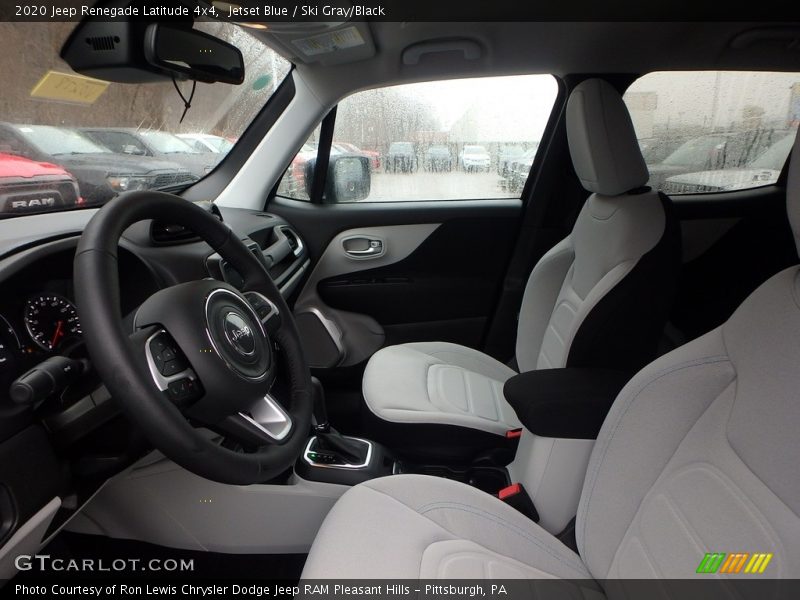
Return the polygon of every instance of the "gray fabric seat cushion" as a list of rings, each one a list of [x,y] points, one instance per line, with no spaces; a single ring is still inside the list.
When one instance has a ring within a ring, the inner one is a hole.
[[[485,354],[460,345],[440,342],[406,344],[384,348],[375,354],[368,364],[363,377],[363,393],[368,407],[375,414],[385,420],[401,423],[435,423],[455,425],[482,430],[502,435],[509,429],[521,427],[516,415],[503,396],[503,383],[515,374],[514,370]]]
[[[793,267],[774,276],[753,293],[724,325],[655,361],[634,377],[619,395],[599,434],[588,468],[577,516],[576,536],[581,555],[595,578],[680,578],[692,576],[705,552],[774,553],[766,578],[800,577],[800,479],[797,458],[800,454],[800,307],[800,268]]]
[[[337,503],[322,526],[305,566],[302,579],[351,578],[422,579],[445,578],[559,578],[586,581],[586,591],[598,590],[580,557],[543,529],[500,500],[459,482],[422,475],[400,475],[373,480],[349,490]],[[346,548],[347,552],[331,552],[332,548]]]

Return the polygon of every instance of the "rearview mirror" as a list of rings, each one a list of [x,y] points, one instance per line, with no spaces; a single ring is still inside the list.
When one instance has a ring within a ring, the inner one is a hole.
[[[77,73],[106,81],[133,84],[189,79],[207,83],[221,82],[240,85],[244,80],[245,70],[242,54],[236,47],[220,39],[187,26],[169,23],[145,23],[139,20],[115,21],[87,18],[75,28],[61,50],[61,57]]]
[[[244,61],[241,52],[233,45],[200,31],[182,28],[170,24],[156,23],[148,26],[145,33],[144,46],[145,58],[152,66],[171,73],[180,79],[189,79],[207,83],[220,82],[239,85],[244,81]]]

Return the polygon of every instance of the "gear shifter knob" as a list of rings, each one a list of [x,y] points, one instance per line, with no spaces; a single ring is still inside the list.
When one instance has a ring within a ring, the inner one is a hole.
[[[330,430],[330,426],[328,419],[326,403],[324,389],[322,384],[316,376],[311,378],[313,393],[313,401],[314,431],[318,433],[325,433]]]

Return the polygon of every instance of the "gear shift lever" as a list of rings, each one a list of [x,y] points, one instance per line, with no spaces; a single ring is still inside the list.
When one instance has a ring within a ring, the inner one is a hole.
[[[318,378],[314,377],[311,378],[313,393],[313,410],[314,422],[313,429],[315,433],[326,433],[330,431],[330,425],[328,421],[327,409],[325,399],[324,388]]]
[[[318,452],[325,452],[334,456],[342,464],[358,465],[365,462],[369,447],[362,442],[343,436],[329,425],[325,400],[324,389],[321,383],[316,377],[312,377],[312,384],[314,396],[314,407],[313,412],[315,421],[313,431],[318,440],[316,450]]]

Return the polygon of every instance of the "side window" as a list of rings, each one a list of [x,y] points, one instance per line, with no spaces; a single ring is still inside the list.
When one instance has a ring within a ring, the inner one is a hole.
[[[277,188],[277,195],[299,200],[308,201],[317,153],[318,142],[320,133],[320,126],[317,126],[306,142],[292,160],[284,174]]]
[[[649,186],[671,195],[732,191],[768,185],[776,182],[790,152],[800,118],[800,74],[763,72],[704,71],[700,72],[656,72],[645,75],[632,84],[625,94],[625,100],[631,114],[642,151],[650,172]]]
[[[331,156],[359,156],[369,167],[369,184],[359,202],[462,200],[518,198],[528,176],[558,93],[557,81],[549,74],[440,81],[402,85],[359,92],[343,100],[337,108]],[[317,138],[313,136],[308,143],[315,158]],[[307,164],[302,150],[293,162]],[[290,187],[286,174],[281,184],[282,188]],[[296,192],[283,194],[300,199]]]

